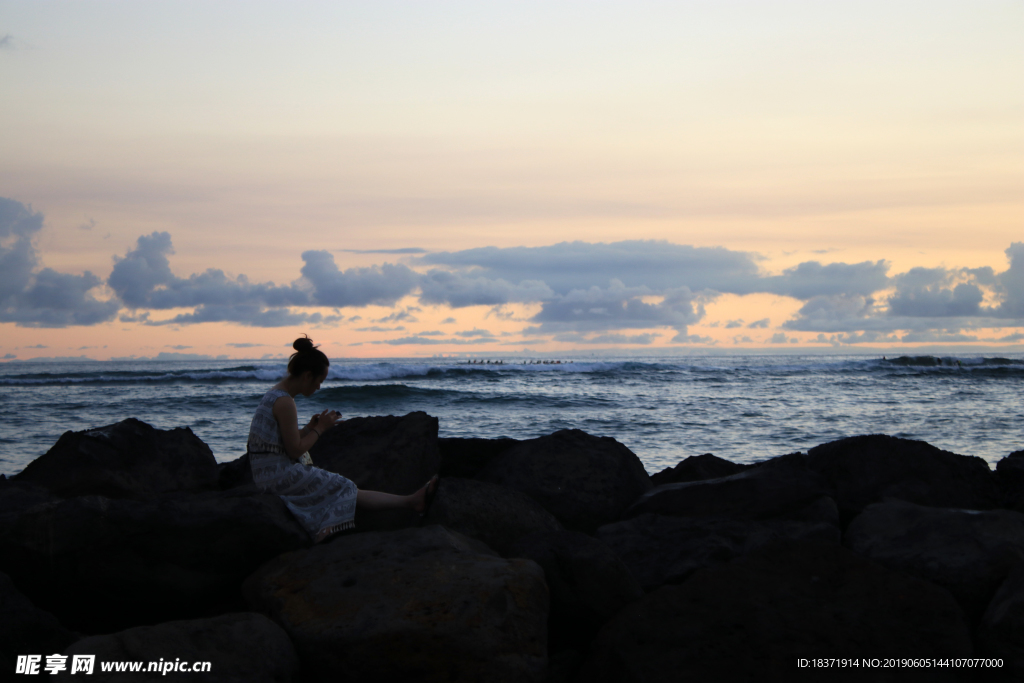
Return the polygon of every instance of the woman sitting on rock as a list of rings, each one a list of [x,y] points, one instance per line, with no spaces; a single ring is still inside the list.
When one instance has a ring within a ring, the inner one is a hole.
[[[290,357],[287,375],[262,397],[251,424],[247,446],[255,485],[279,496],[316,543],[333,534],[353,527],[356,506],[368,509],[386,509],[409,508],[424,514],[437,488],[436,476],[415,493],[405,496],[358,489],[354,483],[342,476],[313,466],[307,452],[324,432],[332,428],[341,418],[340,413],[329,409],[314,415],[306,426],[299,428],[294,396],[301,394],[308,397],[318,390],[328,374],[329,360],[306,336],[294,342],[295,353]]]

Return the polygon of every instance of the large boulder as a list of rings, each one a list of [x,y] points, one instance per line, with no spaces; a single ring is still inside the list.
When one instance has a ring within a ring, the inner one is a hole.
[[[17,656],[29,654],[51,654],[60,651],[77,638],[72,632],[62,626],[52,614],[38,608],[24,595],[18,590],[9,576],[0,571],[0,670],[9,675],[15,670]]]
[[[285,683],[298,677],[299,661],[293,645],[284,631],[267,617],[254,613],[231,613],[209,618],[171,622],[133,628],[114,633],[83,638],[64,650],[64,655],[95,654],[96,660],[92,674],[86,678],[91,681],[158,680],[192,679],[212,683]],[[160,670],[141,675],[102,671],[99,662],[144,662],[147,669],[150,662],[156,662]],[[181,669],[182,665],[192,667],[198,664],[202,670]]]
[[[934,508],[896,500],[870,505],[849,524],[844,540],[845,545],[856,552],[895,570],[902,571],[933,582],[949,590],[959,602],[973,623],[979,618],[1013,565],[1024,560],[1024,514],[1005,510],[980,511]]]
[[[423,412],[415,412],[402,416],[381,416],[346,419],[326,432],[309,452],[316,466],[340,474],[354,482],[360,489],[407,495],[416,491],[438,472],[440,461],[437,444],[438,419]],[[356,515],[356,528],[361,531],[389,530],[416,526],[419,517],[413,510],[369,510],[359,508]]]
[[[502,555],[508,557],[512,545],[523,536],[536,532],[561,530],[562,526],[552,515],[526,494],[503,486],[469,479],[447,477],[440,479],[436,497],[423,522],[430,524],[439,524],[481,541]]]
[[[550,593],[549,652],[557,652],[574,648],[585,648],[597,633],[601,626],[628,604],[644,595],[644,591],[625,565],[608,546],[596,539],[580,532],[566,531],[544,531],[522,537],[510,551],[513,556],[527,558],[538,563],[543,570]]]
[[[364,417],[344,420],[325,433],[309,452],[316,466],[342,475],[354,482],[359,488],[403,495],[412,494],[438,472],[440,461],[437,443],[438,419],[423,412],[413,412],[401,417],[393,416]]]
[[[835,497],[844,525],[868,505],[886,498],[895,498],[927,506],[972,509],[990,509],[1000,506],[1002,496],[994,476],[987,463],[979,457],[960,455],[939,449],[924,442],[882,435],[867,435],[847,438],[817,446],[808,451],[807,465],[824,476],[835,490]]]
[[[472,478],[493,459],[519,442],[515,439],[507,438],[488,439],[484,438],[439,438],[438,443],[440,455],[440,468],[439,473],[444,477],[450,477]]]
[[[684,681],[714,681],[718,683],[801,680],[858,681],[957,681],[955,669],[900,669],[898,678],[887,669],[829,669],[827,674],[798,668],[799,658],[970,657],[973,645],[960,608],[946,590],[927,582],[885,569],[837,545],[802,542],[779,542],[733,562],[700,571],[683,584],[664,586],[628,606],[605,626],[593,645],[578,680],[601,682],[642,681],[653,683]]]
[[[266,494],[246,495],[216,492],[159,498],[142,501],[86,496],[35,505],[0,534],[0,570],[6,571],[37,605],[57,615],[68,627],[88,633],[116,630],[131,626],[199,616],[241,608],[240,582],[263,563],[281,553],[310,545],[308,536],[277,496]]]
[[[996,478],[1002,489],[1005,507],[1022,512],[1024,512],[1024,449],[1012,453],[999,461],[996,466]]]
[[[301,657],[304,677],[312,681],[358,680],[363,681],[543,681],[546,664],[546,622],[549,598],[541,568],[526,559],[502,559],[479,542],[436,525],[422,528],[351,535],[273,559],[246,580],[243,590],[252,608],[270,616],[288,632]]]
[[[610,437],[596,437],[579,430],[560,430],[550,435],[521,442],[498,455],[478,473],[477,478],[519,490],[529,495],[551,512],[566,528],[591,533],[598,527],[618,518],[634,500],[652,487],[650,479],[638,458],[626,447]]]
[[[1015,681],[1024,680],[1024,564],[1017,564],[1011,571],[996,593],[986,610],[979,625],[977,639],[979,657],[1003,659],[1004,664],[1001,678],[991,677],[996,680]]]
[[[660,486],[664,484],[679,483],[719,478],[736,474],[750,467],[750,465],[736,463],[717,457],[710,453],[688,457],[681,461],[674,467],[667,468],[651,476],[653,486]]]
[[[832,492],[824,478],[803,466],[803,454],[792,454],[727,477],[663,485],[654,488],[639,498],[622,516],[629,517],[647,513],[691,517],[725,517],[733,519],[764,519],[798,515],[810,505],[823,497],[828,497]]]
[[[31,462],[14,480],[44,486],[59,496],[100,495],[111,498],[142,498],[155,494],[180,491],[200,491],[218,488],[218,467],[211,450],[187,427],[162,431],[132,417],[112,425],[78,432],[65,432],[48,452]]]
[[[667,583],[681,583],[698,569],[726,562],[781,539],[805,540],[839,544],[840,533],[835,505],[829,498],[823,498],[809,506],[803,520],[770,519],[766,520],[729,519],[718,517],[680,517],[652,514],[644,514],[598,528],[597,537],[609,546],[625,563],[647,592]]]

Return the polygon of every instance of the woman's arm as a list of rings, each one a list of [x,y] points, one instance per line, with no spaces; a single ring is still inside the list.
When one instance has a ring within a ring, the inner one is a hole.
[[[297,409],[293,398],[287,395],[279,398],[274,402],[273,413],[278,425],[286,453],[292,460],[297,460],[315,444],[318,439],[318,432],[322,433],[323,429],[318,426],[315,430],[309,424],[300,431],[297,422]],[[333,426],[332,420],[329,426]]]

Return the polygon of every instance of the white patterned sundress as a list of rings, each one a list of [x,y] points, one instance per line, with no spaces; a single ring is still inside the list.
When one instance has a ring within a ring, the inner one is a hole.
[[[255,484],[265,491],[278,494],[312,539],[354,527],[357,488],[354,483],[342,476],[311,465],[303,465],[289,458],[285,451],[277,422],[272,411],[277,399],[288,394],[284,390],[274,389],[263,395],[251,424],[247,446]]]

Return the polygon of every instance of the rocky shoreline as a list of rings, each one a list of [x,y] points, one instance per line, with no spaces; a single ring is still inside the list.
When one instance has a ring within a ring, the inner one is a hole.
[[[880,435],[852,437],[747,466],[706,455],[689,457],[674,467],[650,476],[630,449],[613,439],[566,429],[538,439],[439,439],[437,418],[421,413],[343,421],[311,453],[317,465],[348,477],[364,488],[409,494],[437,471],[443,480],[427,518],[404,512],[358,514],[356,529],[314,546],[278,498],[255,490],[246,459],[217,464],[209,448],[188,429],[159,430],[132,418],[100,429],[65,433],[53,448],[0,486],[0,669],[13,673],[17,654],[95,654],[98,661],[179,659],[212,662],[211,673],[178,675],[195,681],[716,681],[787,680],[1011,681],[1024,679],[1024,450],[1008,455],[993,472],[981,458],[952,454],[921,442]],[[824,673],[796,666],[799,658],[1001,658],[1002,668],[837,669]],[[169,676],[97,672],[92,680],[150,680]]]

